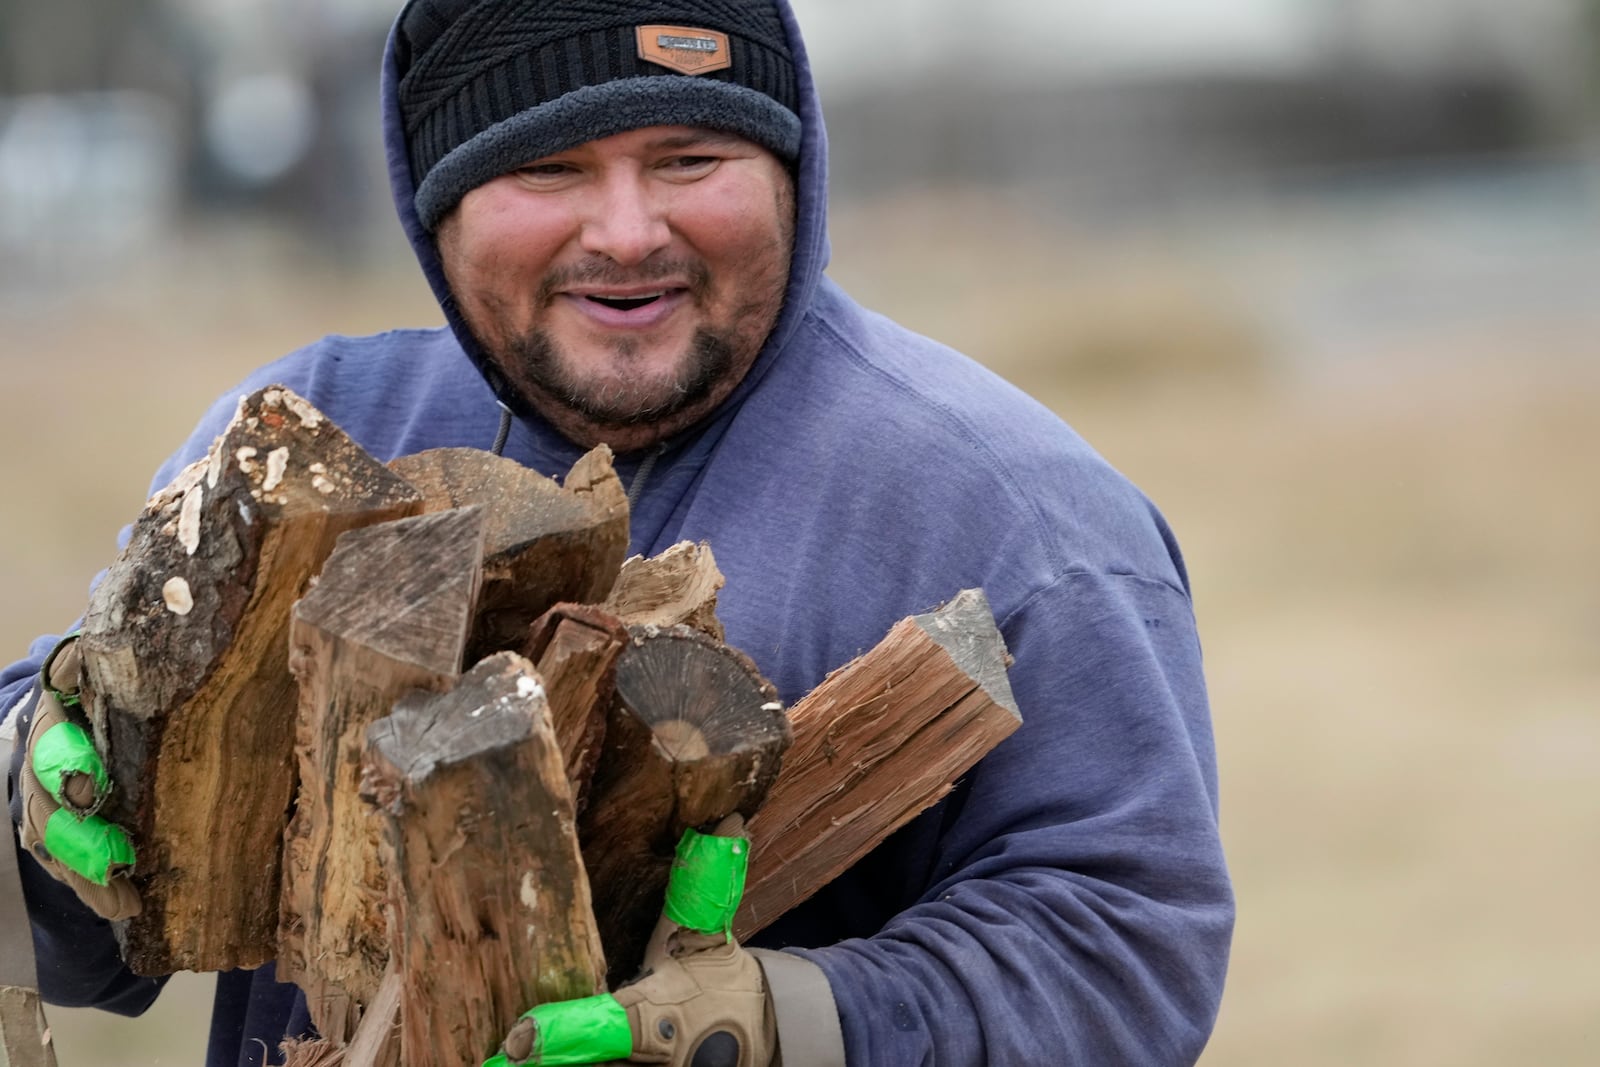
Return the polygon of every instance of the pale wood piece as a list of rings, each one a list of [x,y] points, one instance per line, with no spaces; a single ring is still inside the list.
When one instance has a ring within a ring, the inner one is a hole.
[[[384,976],[377,993],[364,1012],[354,1035],[347,1046],[323,1038],[307,1041],[288,1039],[281,1045],[285,1055],[284,1067],[401,1067],[400,1050],[400,1005],[402,982],[398,973],[391,968]]]
[[[350,1067],[401,1067],[401,1004],[404,985],[402,976],[391,966],[382,979],[377,993],[367,1008],[347,1050],[345,1062]]]
[[[715,612],[718,591],[726,584],[708,543],[680,542],[655,557],[631,557],[625,561],[604,607],[631,626],[654,625],[662,628],[684,623],[720,641],[726,636]]]
[[[301,986],[318,1033],[340,1045],[350,1039],[363,1010],[376,994],[390,955],[383,914],[387,884],[378,855],[379,824],[359,795],[361,758],[368,726],[391,713],[395,701],[410,690],[446,691],[460,674],[478,588],[484,527],[482,508],[469,507],[404,519],[342,535],[312,589],[294,606],[290,634],[290,665],[299,686],[297,754],[300,786],[294,813],[285,837],[277,978]]]
[[[729,814],[752,815],[776,777],[791,734],[775,689],[762,677],[748,657],[686,626],[666,630],[638,629],[615,665],[615,696],[606,729],[606,742],[591,785],[590,803],[580,823],[580,838],[595,898],[595,913],[611,965],[612,985],[633,976],[661,910],[674,850],[685,828],[709,829]]]
[[[402,697],[392,715],[368,729],[365,794],[379,806],[384,827],[382,855],[389,874],[391,943],[396,968],[402,977],[401,1014],[402,1061],[412,1067],[455,1067],[483,1062],[523,1012],[539,1003],[591,995],[604,989],[604,957],[590,907],[589,886],[578,847],[564,765],[549,721],[542,684],[529,661],[513,653],[500,653],[476,665],[448,695]]]
[[[532,626],[523,655],[535,664],[545,684],[552,723],[562,752],[577,811],[582,812],[586,806],[589,784],[603,746],[606,719],[614,688],[614,663],[629,639],[628,629],[616,617],[593,605],[560,604],[551,609]]]
[[[276,385],[247,396],[209,454],[151,500],[133,527],[129,544],[90,598],[81,644],[88,709],[116,786],[110,815],[129,829],[139,851],[133,876],[144,910],[126,926],[125,956],[131,969],[142,975],[257,967],[276,956],[281,841],[295,785],[294,736],[295,693],[286,658],[290,609],[343,531],[416,513],[422,501],[412,488],[373,459],[304,399]]]
[[[55,1067],[56,1061],[53,1044],[37,990],[19,986],[0,986],[0,1067]],[[0,847],[10,848],[8,844],[0,843]]]
[[[455,448],[431,450],[393,460],[389,466],[421,490],[428,512],[473,504],[485,506],[487,514],[484,574],[477,617],[466,660],[470,664],[496,651],[522,649],[529,625],[557,602],[597,603],[611,590],[626,552],[629,538],[627,497],[612,466],[610,449],[602,445],[578,460],[561,485],[509,459],[474,449]]]
[[[981,590],[966,590],[938,611],[901,620],[876,648],[834,672],[789,711],[794,738],[776,782],[748,825],[751,854],[745,893],[733,926],[736,937],[754,934],[838,876],[897,829],[949,792],[956,780],[1022,723],[1006,675],[1010,659]]]

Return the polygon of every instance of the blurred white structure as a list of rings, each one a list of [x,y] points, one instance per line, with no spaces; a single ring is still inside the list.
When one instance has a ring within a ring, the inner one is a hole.
[[[179,129],[174,109],[163,99],[145,93],[115,92],[62,95],[36,94],[0,100],[0,281],[27,288],[95,276],[105,267],[147,247],[162,236],[175,215],[179,182]]]
[[[1582,12],[1579,0],[1217,0],[990,0],[980,8],[953,0],[796,0],[797,11],[808,27],[816,63],[829,80],[853,87],[889,76],[936,72],[980,79],[1111,81],[1302,73],[1352,62],[1410,76],[1429,77],[1474,70],[1512,71],[1530,81],[1569,78]]]

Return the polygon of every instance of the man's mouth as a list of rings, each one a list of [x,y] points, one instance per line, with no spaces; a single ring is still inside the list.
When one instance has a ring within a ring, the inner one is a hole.
[[[665,286],[657,289],[619,289],[611,291],[569,291],[561,295],[568,306],[576,309],[592,324],[606,330],[649,330],[661,327],[679,313],[690,301],[689,290],[683,287]]]
[[[647,306],[661,299],[665,295],[664,291],[629,297],[609,297],[590,294],[585,299],[605,307],[621,311],[630,311]]]

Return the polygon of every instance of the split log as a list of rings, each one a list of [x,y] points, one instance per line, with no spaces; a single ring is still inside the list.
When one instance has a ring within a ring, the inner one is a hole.
[[[706,830],[730,814],[753,815],[776,776],[791,734],[775,691],[746,656],[685,626],[668,630],[640,629],[616,662],[614,699],[606,730],[606,742],[592,783],[590,803],[580,824],[580,837],[595,899],[595,914],[611,965],[612,985],[633,976],[661,910],[673,856],[681,833],[690,827]]]
[[[243,398],[237,414],[205,460],[190,467],[150,502],[135,524],[127,547],[90,598],[81,644],[87,706],[115,782],[111,817],[129,828],[140,854],[132,876],[144,908],[126,927],[125,957],[130,967],[142,976],[259,966],[276,956],[280,847],[294,787],[294,690],[286,659],[290,608],[345,530],[416,513],[421,501],[412,487],[377,463],[305,400],[279,386]]]
[[[945,795],[960,776],[1022,723],[1006,675],[1009,658],[983,592],[967,589],[938,611],[901,620],[876,648],[834,672],[790,710],[794,740],[776,782],[748,826],[751,854],[745,893],[733,926],[736,937],[754,934],[838,876],[897,829]]]
[[[614,616],[592,605],[558,604],[532,626],[523,655],[535,664],[545,686],[552,723],[564,760],[576,810],[581,813],[586,806],[589,784],[603,745],[607,713],[614,690],[613,672],[616,659],[630,638],[626,627]]]
[[[401,977],[401,1061],[414,1066],[478,1064],[492,1052],[522,1012],[539,1003],[591,995],[604,989],[604,958],[590,908],[589,886],[579,853],[564,766],[548,718],[542,685],[528,660],[504,652],[479,663],[447,695],[406,697],[368,732],[364,793],[381,808],[384,826],[382,851],[390,885],[390,931],[396,969]]]
[[[654,558],[632,557],[625,561],[604,607],[630,626],[652,625],[664,628],[681,624],[693,627],[720,641],[725,638],[723,628],[715,613],[718,592],[726,582],[717,566],[710,545],[705,543],[680,542]]]
[[[390,954],[382,909],[387,889],[378,854],[379,826],[359,794],[361,758],[368,726],[391,713],[396,699],[415,689],[445,692],[459,676],[477,592],[483,540],[483,509],[470,507],[395,521],[342,535],[313,588],[294,607],[290,635],[290,665],[299,685],[297,753],[300,784],[294,814],[285,837],[277,977],[304,990],[317,1032],[340,1045],[350,1039],[363,1010],[376,994]]]
[[[597,603],[611,590],[626,552],[629,538],[627,498],[611,463],[610,449],[602,445],[581,458],[568,473],[563,486],[511,460],[482,451],[459,448],[432,450],[392,460],[390,467],[422,491],[427,512],[474,504],[485,506],[487,518],[483,584],[466,662],[472,663],[494,652],[522,649],[530,624],[557,602]]]

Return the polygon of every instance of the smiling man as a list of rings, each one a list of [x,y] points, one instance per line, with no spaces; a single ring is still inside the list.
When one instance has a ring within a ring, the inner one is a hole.
[[[627,451],[651,445],[697,422],[722,402],[753,365],[781,310],[794,234],[794,181],[772,151],[735,135],[693,127],[648,127],[588,142],[529,163],[471,189],[440,223],[436,237],[444,274],[466,321],[517,394],[571,440]]]
[[[794,15],[784,0],[411,0],[400,13],[383,62],[383,124],[398,215],[447,319],[445,327],[323,339],[259,370],[218,402],[152,482],[157,489],[210,447],[243,392],[280,382],[304,395],[382,460],[446,446],[489,448],[554,477],[598,442],[612,446],[631,501],[631,552],[652,555],[682,540],[709,542],[728,581],[716,609],[728,635],[792,703],[906,617],[981,587],[1015,661],[1008,678],[1024,722],[939,803],[745,947],[678,913],[648,975],[597,999],[540,1006],[508,1041],[500,1062],[578,1063],[617,1059],[707,1067],[940,1067],[1025,1064],[1190,1065],[1203,1049],[1219,1007],[1234,914],[1218,833],[1215,753],[1187,574],[1174,537],[1156,508],[1053,414],[970,360],[860,307],[825,277],[827,152],[820,108]],[[160,988],[123,970],[110,927],[90,910],[125,911],[125,896],[52,880],[62,864],[29,835],[22,870],[46,999],[136,1014]],[[281,1062],[280,1041],[309,1030],[304,997],[267,968],[219,975],[208,1067]],[[35,682],[55,638],[43,637],[0,677],[0,707],[15,708],[22,736],[54,707]],[[28,757],[12,765],[13,820],[53,808]],[[737,857],[735,838],[699,842]],[[724,869],[685,867],[691,882]]]

